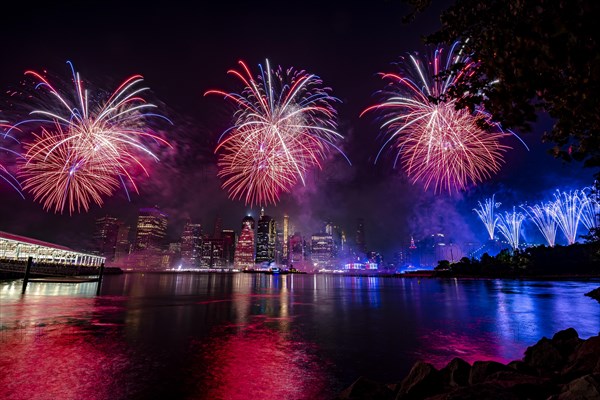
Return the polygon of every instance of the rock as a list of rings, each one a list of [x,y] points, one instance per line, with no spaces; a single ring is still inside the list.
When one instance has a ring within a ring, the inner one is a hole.
[[[369,379],[364,377],[360,377],[351,385],[343,391],[340,394],[336,399],[377,400],[390,400],[394,399],[394,392],[386,385]]]
[[[590,374],[576,379],[566,385],[562,393],[558,395],[551,397],[552,400],[569,400],[573,399],[584,400],[600,400],[600,375],[592,375]]]
[[[494,383],[482,383],[470,386],[456,388],[450,392],[426,398],[426,400],[480,400],[484,399],[505,400],[516,400],[520,399],[517,395],[506,389]]]
[[[550,374],[559,370],[564,365],[565,361],[560,352],[555,348],[550,340],[544,337],[534,345],[527,348],[525,352],[525,356],[523,360],[527,365],[537,370],[542,375]]]
[[[562,371],[562,375],[565,380],[569,381],[591,373],[599,369],[600,357],[600,336],[593,336],[586,340],[578,347],[577,351],[573,354],[572,358]]]
[[[579,338],[577,331],[573,328],[569,328],[558,332],[553,336],[551,340],[551,344],[557,349],[565,361],[570,359],[573,354],[584,341],[584,340]]]
[[[557,385],[553,384],[549,378],[527,375],[514,370],[507,371],[499,371],[490,375],[485,379],[485,383],[493,383],[515,394],[520,398],[531,399],[545,399],[553,393],[557,392],[558,388]]]
[[[600,302],[600,287],[599,287],[585,294],[585,296],[588,296]]]
[[[473,364],[469,378],[469,384],[473,385],[476,384],[481,383],[490,375],[496,372],[501,371],[511,370],[511,368],[507,366],[497,362],[491,361],[477,361],[473,363]]]
[[[396,399],[420,399],[437,394],[443,390],[440,371],[434,368],[431,364],[422,362],[416,362],[406,378],[402,381]]]
[[[469,382],[469,378],[471,370],[471,365],[467,362],[459,358],[454,358],[447,366],[440,370],[443,385],[453,387],[462,386],[466,386]]]
[[[526,364],[524,361],[520,360],[515,360],[507,364],[507,366],[521,373],[528,375],[538,375],[538,374],[537,370]]]

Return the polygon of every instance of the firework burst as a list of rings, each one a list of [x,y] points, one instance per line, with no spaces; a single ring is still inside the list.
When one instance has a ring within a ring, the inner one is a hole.
[[[242,71],[231,70],[227,71],[241,80],[244,86],[240,93],[228,93],[216,90],[209,90],[204,94],[217,94],[233,101],[236,106],[233,125],[221,135],[215,150],[218,155],[219,177],[223,178],[223,187],[228,191],[230,198],[243,199],[247,205],[265,205],[278,202],[281,194],[290,191],[299,182],[305,184],[306,174],[314,167],[320,168],[331,148],[341,151],[335,144],[343,137],[337,132],[336,113],[333,104],[338,100],[330,95],[331,89],[322,86],[322,82],[317,76],[293,69],[271,68],[267,59],[265,69],[260,66],[261,73],[255,78],[244,62],[239,61]]]
[[[494,200],[495,194],[490,199],[486,199],[484,203],[478,202],[479,208],[473,209],[476,213],[484,225],[488,233],[490,240],[494,240],[494,236],[495,228],[498,222],[498,218],[495,213],[495,209],[499,207],[502,204]]]
[[[521,206],[529,218],[537,227],[544,237],[550,247],[555,247],[555,242],[557,230],[557,221],[553,210],[554,204],[550,202],[548,203],[536,204],[533,206]]]
[[[577,237],[577,233],[581,219],[583,208],[585,204],[581,197],[579,190],[571,191],[568,192],[564,191],[562,193],[557,189],[554,194],[555,200],[553,203],[552,211],[559,227],[566,239],[569,245],[574,244]]]
[[[27,71],[26,75],[32,76],[38,83],[36,89],[44,90],[46,95],[43,107],[29,113],[36,118],[22,121],[18,125],[36,124],[42,133],[33,133],[34,141],[25,144],[25,160],[21,165],[18,175],[23,179],[23,189],[32,193],[35,199],[43,204],[44,209],[62,213],[68,207],[69,212],[88,210],[91,202],[102,205],[102,197],[111,195],[118,186],[122,186],[127,193],[127,186],[139,192],[133,176],[139,173],[149,174],[142,161],[147,158],[159,160],[151,149],[151,144],[170,145],[147,127],[146,118],[153,117],[166,118],[152,112],[157,107],[145,101],[141,96],[148,88],[139,86],[144,79],[139,75],[134,75],[123,82],[107,100],[90,102],[90,96],[78,74],[70,63],[75,91],[73,102],[53,86],[45,77],[34,71]]]
[[[448,97],[448,90],[473,70],[474,63],[459,52],[455,52],[457,46],[456,42],[443,62],[443,48],[436,49],[432,61],[421,60],[412,54],[403,63],[403,72],[399,74],[387,73],[381,75],[382,79],[389,81],[386,89],[380,92],[384,101],[368,108],[360,116],[370,111],[378,111],[382,117],[381,130],[387,137],[376,158],[376,163],[384,149],[391,149],[395,154],[395,166],[399,159],[412,183],[421,182],[426,190],[432,185],[435,192],[465,190],[468,186],[478,184],[498,172],[503,162],[503,155],[510,147],[500,143],[500,139],[515,133],[505,133],[499,124],[492,121],[487,113],[480,109],[471,112],[465,109],[456,109],[456,100]],[[444,80],[438,76],[445,71],[450,71],[453,66],[463,66],[459,72],[451,72]]]
[[[590,231],[599,227],[600,227],[600,202],[597,191],[590,187],[585,187],[581,192],[582,206],[581,217],[581,221],[588,231]]]
[[[6,166],[2,163],[0,163],[0,179],[2,180],[10,186],[15,190],[23,197],[21,190],[22,188],[18,180],[14,177]],[[0,120],[0,139],[7,140],[11,140],[18,144],[18,141],[12,136],[8,134],[8,131],[15,128],[9,124],[5,121]],[[0,152],[10,154],[10,156],[17,158],[21,157],[19,153],[14,151],[7,147],[0,146]]]
[[[512,212],[505,212],[504,215],[500,214],[498,220],[498,224],[497,224],[499,232],[502,234],[512,247],[513,251],[518,249],[520,240],[522,223],[525,219],[524,213],[517,212],[514,206]]]

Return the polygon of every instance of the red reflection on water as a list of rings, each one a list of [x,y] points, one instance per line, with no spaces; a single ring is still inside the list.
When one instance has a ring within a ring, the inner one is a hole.
[[[465,333],[441,330],[431,330],[421,334],[419,338],[420,345],[418,351],[414,351],[418,359],[426,360],[437,368],[442,368],[455,357],[459,357],[471,364],[475,361],[494,361],[502,363],[507,363],[513,360],[522,358],[524,349],[519,348],[515,345],[510,343],[503,345],[501,340],[497,337],[488,333],[482,332],[478,335],[473,335],[471,331]]]
[[[13,400],[62,399],[107,399],[126,398],[128,390],[127,382],[122,378],[124,370],[130,366],[130,361],[123,346],[113,341],[104,340],[108,329],[120,329],[117,324],[87,318],[92,311],[100,308],[93,299],[44,297],[40,299],[30,298],[27,303],[19,301],[2,305],[2,329],[0,333],[0,398]],[[75,310],[82,318],[72,316]],[[43,308],[38,305],[40,301],[46,302]],[[41,316],[40,312],[45,312],[45,317]]]
[[[305,342],[293,340],[290,334],[267,326],[272,322],[272,318],[255,318],[252,323],[237,329],[227,328],[226,332],[214,334],[209,342],[199,345],[196,365],[197,370],[192,372],[192,376],[196,381],[195,399],[221,399],[236,400],[259,399],[263,400],[276,399],[286,399],[291,400],[332,398],[334,394],[327,385],[329,380],[324,363],[314,355],[314,347]]]

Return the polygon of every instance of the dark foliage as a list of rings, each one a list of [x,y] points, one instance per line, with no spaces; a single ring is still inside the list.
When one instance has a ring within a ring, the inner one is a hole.
[[[424,39],[429,43],[451,43],[460,39],[468,53],[479,63],[475,72],[452,91],[451,95],[458,98],[462,107],[473,107],[481,103],[504,127],[524,131],[529,129],[541,111],[553,117],[554,127],[544,135],[544,140],[555,144],[553,155],[564,159],[583,161],[587,167],[600,167],[600,46],[600,35],[596,25],[600,19],[600,2],[593,0],[488,0],[456,0],[453,5],[441,14],[442,28]],[[413,12],[406,18],[411,19],[417,13],[426,8],[431,0],[403,0],[413,6]]]

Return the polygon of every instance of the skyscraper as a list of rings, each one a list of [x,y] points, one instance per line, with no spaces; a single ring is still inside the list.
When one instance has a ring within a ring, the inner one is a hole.
[[[255,243],[254,238],[254,219],[248,215],[242,221],[242,230],[235,249],[234,264],[234,268],[242,269],[252,269],[254,266],[254,247]]]
[[[289,239],[290,257],[290,266],[294,266],[295,268],[299,269],[303,266],[304,262],[304,242],[302,236],[299,232],[295,232]]]
[[[258,222],[257,231],[257,236],[256,263],[268,262],[269,263],[274,261],[275,257],[276,228],[274,219],[264,213],[264,207],[261,210],[261,215]]]
[[[106,258],[106,262],[111,262],[115,260],[117,241],[120,221],[116,218],[107,215],[96,219],[96,227],[94,235],[95,248],[95,252]]]
[[[143,208],[139,210],[136,235],[133,258],[133,264],[140,268],[159,268],[163,265],[162,256],[167,227],[167,215],[155,207],[156,208]]]
[[[333,265],[333,238],[331,234],[325,233],[319,233],[317,234],[313,234],[311,238],[311,257],[313,264],[316,268],[331,268]]]
[[[117,235],[117,239],[115,251],[115,260],[121,260],[126,258],[130,254],[131,250],[131,244],[129,236],[130,230],[130,226],[120,222]]]
[[[181,266],[188,268],[199,268],[201,263],[202,241],[202,229],[201,224],[195,224],[188,221],[184,227],[181,239]]]
[[[237,237],[235,231],[226,229],[228,230],[222,230],[221,234],[221,238],[223,241],[223,249],[225,262],[227,267],[230,269],[234,262],[235,248]]]
[[[282,263],[287,265],[288,264],[289,252],[289,217],[286,213],[283,218],[283,225],[282,248]]]
[[[357,221],[356,237],[355,238],[357,251],[360,253],[360,256],[364,256],[366,253],[366,245],[365,234],[364,219],[360,218]]]

